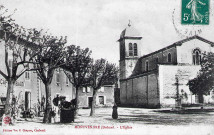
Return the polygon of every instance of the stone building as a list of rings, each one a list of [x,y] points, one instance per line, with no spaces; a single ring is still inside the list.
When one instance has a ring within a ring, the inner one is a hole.
[[[32,108],[34,108],[38,103],[39,101],[41,104],[41,100],[44,95],[45,98],[45,87],[43,83],[39,78],[36,72],[34,71],[28,71],[23,74],[16,82],[14,88],[14,94],[13,92],[14,97],[18,102],[18,104],[23,106],[25,110]],[[65,96],[71,100],[75,97],[74,93],[74,89],[70,82],[69,82],[67,77],[64,72],[60,69],[57,69],[54,74],[53,80],[52,81],[51,86],[52,92],[51,90],[52,95],[52,99],[58,94]],[[0,74],[0,105],[5,104],[6,100],[7,86],[7,82]],[[1,45],[2,47],[0,50],[0,62],[1,60],[0,69],[5,73],[7,73],[5,64],[4,63],[5,56],[4,49],[4,44],[0,43],[0,47]],[[9,57],[9,66],[12,67],[12,59],[11,61]],[[23,70],[20,67],[19,70]]]
[[[13,94],[18,103],[18,106],[22,106],[25,110],[32,109],[39,105],[37,104],[41,102],[43,97],[46,97],[45,92],[45,87],[43,83],[35,71],[30,71],[26,72],[16,81]],[[75,99],[75,87],[70,83],[68,78],[62,69],[56,69],[54,73],[53,79],[51,85],[51,95],[52,95],[51,99],[53,100],[56,95],[65,96],[67,101],[71,101],[69,100]],[[114,86],[111,84],[102,87],[97,96],[97,104],[100,106],[106,106],[113,105],[114,101]],[[80,107],[87,107],[89,106],[92,95],[92,91],[89,91],[90,89],[85,90],[82,88],[84,90],[80,90],[80,102]],[[6,103],[7,83],[3,76],[0,75],[0,105],[4,105]],[[5,62],[4,63],[5,59],[4,44],[2,40],[0,43],[1,48],[0,51],[0,70],[5,73],[7,73]],[[12,69],[12,61],[13,57],[9,54],[9,58],[8,62],[9,62],[10,69]],[[22,71],[22,67],[17,70],[19,70],[18,72]],[[31,64],[29,68],[33,68]]]
[[[103,107],[113,106],[114,102],[114,86],[113,84],[109,84],[107,85],[106,85],[100,88],[97,93],[96,100],[96,106]],[[91,107],[92,103],[93,95],[93,91],[91,87],[82,87],[79,93],[80,98],[79,96],[81,102],[80,103],[80,107],[87,108]]]
[[[182,104],[193,104],[201,102],[199,97],[191,93],[187,84],[188,80],[195,78],[200,68],[200,61],[203,52],[214,52],[214,43],[196,35],[180,41],[173,43],[173,44],[151,53],[146,55],[141,55],[140,50],[148,46],[141,43],[142,38],[138,31],[130,25],[124,30],[123,30],[118,41],[120,46],[120,100],[122,105],[140,106],[144,107],[155,108],[171,106],[175,106],[176,102],[176,99],[179,95]],[[214,100],[214,94],[212,91],[209,96],[204,96],[204,103],[212,103]]]

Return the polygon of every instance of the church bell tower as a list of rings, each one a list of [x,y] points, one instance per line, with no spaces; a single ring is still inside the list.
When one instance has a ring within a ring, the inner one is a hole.
[[[122,31],[121,36],[120,34],[120,39],[118,40],[120,47],[120,79],[125,79],[129,77],[132,73],[132,71],[133,71],[138,59],[141,55],[140,49],[141,45],[141,41],[142,37],[141,37],[139,32],[131,25],[130,20],[128,26],[128,27]]]

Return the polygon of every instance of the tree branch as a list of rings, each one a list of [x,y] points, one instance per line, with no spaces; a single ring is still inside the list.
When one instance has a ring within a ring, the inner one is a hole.
[[[0,74],[7,80],[8,78],[9,77],[0,70]]]
[[[5,46],[5,63],[8,75],[10,78],[11,75],[8,62],[8,49],[6,44]]]
[[[25,67],[20,73],[20,74],[16,76],[16,80],[25,73],[27,69]]]

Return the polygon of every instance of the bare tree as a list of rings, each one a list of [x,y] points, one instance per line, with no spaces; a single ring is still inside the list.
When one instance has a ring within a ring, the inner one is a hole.
[[[6,73],[5,74],[4,70],[0,70],[0,75],[4,77],[8,84],[7,89],[6,101],[5,110],[5,114],[11,116],[12,114],[12,99],[14,91],[14,87],[15,83],[19,77],[23,75],[25,71],[29,70],[27,65],[32,62],[33,57],[35,57],[39,50],[37,45],[31,41],[29,41],[30,37],[30,31],[28,31],[14,22],[14,20],[10,17],[14,14],[6,15],[8,11],[4,6],[0,5],[0,33],[1,45],[5,45],[1,48],[4,48],[4,53],[5,55],[4,60],[6,69]]]
[[[89,78],[89,83],[92,88],[93,88],[93,96],[92,105],[91,109],[90,116],[94,116],[95,112],[96,98],[98,89],[99,89],[107,83],[107,82],[113,84],[117,81],[117,75],[118,69],[115,64],[112,64],[107,61],[104,59],[99,59],[95,61],[91,67],[90,70],[88,78]]]
[[[85,86],[84,85],[86,81],[86,75],[89,71],[91,64],[92,60],[90,56],[91,55],[91,51],[88,48],[82,49],[78,46],[73,45],[69,46],[68,45],[67,52],[66,61],[66,65],[63,65],[62,67],[64,70],[66,75],[69,79],[69,80],[74,86],[76,91],[75,108],[75,115],[77,115],[79,106],[79,88],[83,86]]]
[[[65,64],[64,58],[65,58],[66,53],[64,45],[67,43],[67,37],[63,38],[57,39],[57,37],[52,37],[48,35],[43,35],[43,36],[40,41],[41,41],[40,44],[41,50],[39,54],[38,53],[36,57],[34,57],[34,69],[32,70],[35,70],[45,86],[46,98],[46,104],[44,117],[43,122],[46,123],[50,123],[51,121],[51,112],[52,108],[51,97],[51,84],[55,70],[64,64]]]

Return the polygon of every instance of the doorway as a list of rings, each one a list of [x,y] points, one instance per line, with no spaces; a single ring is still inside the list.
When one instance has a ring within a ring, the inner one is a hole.
[[[93,99],[93,97],[88,97],[88,107],[91,108]]]
[[[30,98],[30,93],[31,92],[27,91],[25,93],[25,110],[31,109],[30,108],[30,100],[31,96]]]

